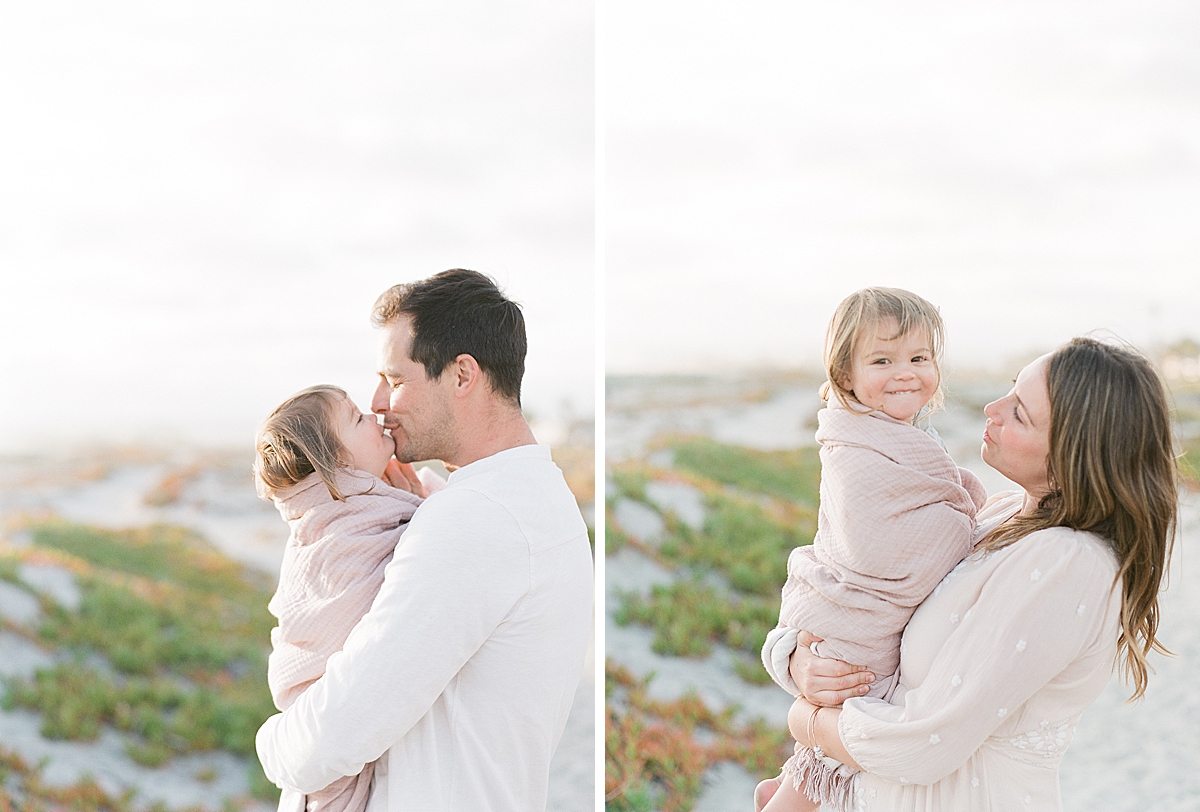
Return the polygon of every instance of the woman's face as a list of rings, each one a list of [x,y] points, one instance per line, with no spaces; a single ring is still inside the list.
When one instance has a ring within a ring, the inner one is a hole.
[[[1049,355],[1044,355],[1025,367],[1016,378],[1013,389],[1004,397],[987,405],[984,410],[987,417],[982,454],[983,461],[1023,488],[1029,496],[1039,499],[1050,491],[1048,472],[1050,405],[1046,378]]]

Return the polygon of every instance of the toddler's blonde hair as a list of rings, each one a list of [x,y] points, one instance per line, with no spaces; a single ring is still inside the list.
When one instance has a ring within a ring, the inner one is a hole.
[[[841,302],[833,315],[827,331],[824,349],[824,362],[827,379],[819,393],[827,402],[831,391],[845,407],[854,413],[851,403],[859,404],[853,393],[842,386],[840,382],[850,377],[855,355],[867,330],[875,330],[881,322],[889,318],[895,319],[899,329],[892,338],[899,338],[914,330],[923,330],[929,340],[933,363],[938,375],[938,383],[927,407],[931,411],[940,407],[943,401],[941,382],[941,361],[944,333],[943,322],[937,308],[922,297],[904,289],[881,287],[868,287],[855,292]]]
[[[318,385],[306,389],[288,398],[268,416],[257,433],[254,471],[259,497],[269,498],[279,491],[298,483],[314,472],[318,473],[334,500],[346,501],[336,484],[336,471],[346,466],[347,453],[336,432],[336,407],[349,400],[347,393],[337,386]]]

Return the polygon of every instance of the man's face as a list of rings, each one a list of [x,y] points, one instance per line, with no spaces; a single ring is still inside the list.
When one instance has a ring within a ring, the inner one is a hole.
[[[378,371],[380,380],[372,400],[372,412],[383,416],[383,425],[390,430],[396,446],[395,456],[401,462],[453,458],[457,445],[454,419],[452,410],[454,378],[448,369],[436,380],[428,379],[423,365],[411,360],[412,320],[406,315],[402,315],[382,328]]]

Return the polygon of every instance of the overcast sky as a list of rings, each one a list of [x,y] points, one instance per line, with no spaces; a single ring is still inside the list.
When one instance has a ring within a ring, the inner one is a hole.
[[[691,3],[685,16],[669,3],[606,2],[605,80],[606,366],[609,372],[697,371],[819,363],[823,332],[838,301],[859,287],[877,284],[911,288],[943,308],[951,363],[1004,368],[1014,357],[1051,348],[1074,334],[1104,328],[1146,348],[1200,333],[1200,5],[1162,2],[846,3]]]
[[[458,266],[490,273],[525,309],[531,343],[525,389],[526,406],[541,417],[594,412],[594,22],[591,2],[470,4],[152,2],[7,4],[0,16],[0,275],[0,364],[6,393],[0,404],[0,451],[77,438],[110,442],[171,436],[202,443],[248,443],[267,412],[295,390],[321,381],[343,385],[362,401],[374,387],[375,336],[367,320],[374,298],[388,286]]]

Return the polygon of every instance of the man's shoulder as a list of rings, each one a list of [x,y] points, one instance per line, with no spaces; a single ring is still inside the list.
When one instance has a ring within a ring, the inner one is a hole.
[[[446,488],[430,496],[414,515],[413,527],[477,530],[493,536],[510,534],[528,543],[531,553],[578,536],[586,537],[586,528],[578,506],[559,469],[549,460],[528,459],[461,479],[452,478]]]

